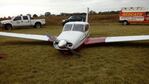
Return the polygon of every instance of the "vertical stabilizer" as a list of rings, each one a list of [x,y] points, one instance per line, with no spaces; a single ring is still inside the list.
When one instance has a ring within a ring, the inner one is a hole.
[[[89,16],[88,18],[89,12],[89,8],[87,8],[86,20],[87,23],[88,21],[88,20]]]

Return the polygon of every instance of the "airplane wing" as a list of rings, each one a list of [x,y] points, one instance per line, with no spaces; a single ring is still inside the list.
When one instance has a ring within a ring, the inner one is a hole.
[[[123,36],[109,37],[99,37],[91,38],[87,38],[85,42],[83,43],[86,45],[93,44],[102,43],[106,43],[117,42],[121,42],[134,41],[145,40],[149,40],[149,35],[142,35],[138,36]]]
[[[55,37],[46,35],[41,35],[27,34],[13,33],[4,32],[0,32],[0,36],[13,37],[27,39],[31,39],[35,40],[48,41],[53,42],[55,39]]]

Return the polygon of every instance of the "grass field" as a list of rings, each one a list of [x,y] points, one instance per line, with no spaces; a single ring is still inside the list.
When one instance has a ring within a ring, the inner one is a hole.
[[[115,84],[149,84],[149,41],[126,42],[122,43],[101,44],[90,46],[84,46],[78,51],[81,55],[81,58],[74,55],[64,55],[55,49],[53,47],[51,43],[21,39],[12,38],[0,37],[0,83],[3,84],[60,84]],[[94,37],[99,36],[103,36],[136,35],[145,35],[149,34],[149,25],[135,25],[123,26],[117,23],[97,23],[95,24],[91,24],[91,36]],[[61,32],[62,26],[45,26],[44,28],[38,29],[31,28],[25,29],[15,29],[11,32],[25,33],[40,34],[44,34],[57,35]]]

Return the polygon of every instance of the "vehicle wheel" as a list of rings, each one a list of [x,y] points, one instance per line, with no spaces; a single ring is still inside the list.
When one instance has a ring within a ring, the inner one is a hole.
[[[9,24],[7,25],[5,25],[5,30],[10,30],[8,31],[12,30],[12,26]]]
[[[128,25],[129,24],[128,21],[123,21],[123,25]]]
[[[35,28],[41,28],[41,23],[36,23],[35,26]]]

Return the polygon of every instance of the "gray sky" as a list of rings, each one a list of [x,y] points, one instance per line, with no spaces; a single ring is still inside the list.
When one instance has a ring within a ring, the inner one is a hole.
[[[62,12],[72,13],[73,12],[86,12],[86,8],[88,7],[92,10],[95,10],[96,12],[103,11],[114,10],[118,10],[122,8],[123,7],[144,7],[149,8],[149,0],[0,0],[0,17],[7,16],[14,16],[18,15],[23,14],[25,15],[29,13],[30,14],[39,14],[37,15],[43,14],[48,11],[52,13],[53,14],[60,14]]]

